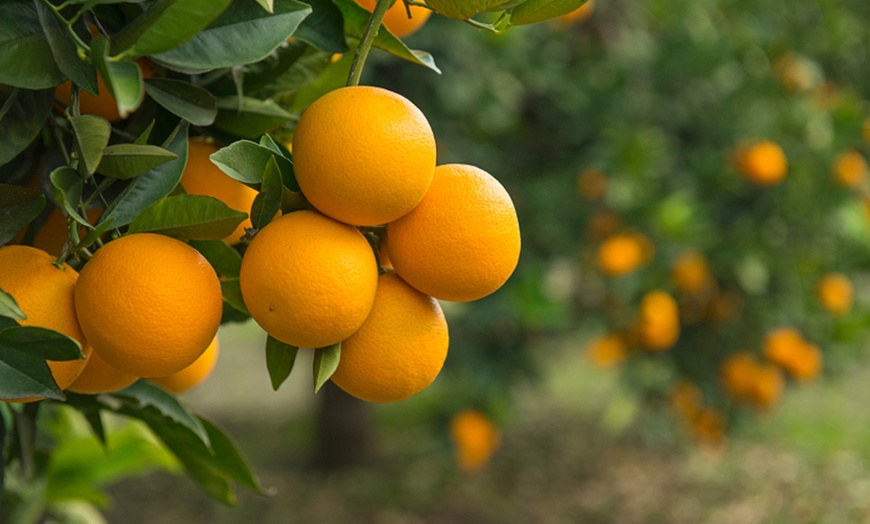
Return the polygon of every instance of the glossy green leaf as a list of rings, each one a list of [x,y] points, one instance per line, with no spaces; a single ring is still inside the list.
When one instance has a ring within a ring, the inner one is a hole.
[[[283,188],[283,184],[280,170],[276,161],[276,157],[272,156],[268,161],[263,176],[260,191],[253,201],[251,212],[251,219],[254,228],[261,229],[267,225],[275,216],[279,211],[281,207]]]
[[[298,351],[297,347],[282,342],[268,335],[266,343],[266,358],[267,368],[273,390],[277,391],[290,375],[295,364]]]
[[[144,416],[153,419],[154,416],[179,424],[191,432],[202,443],[208,446],[209,442],[207,433],[197,417],[178,401],[174,396],[157,386],[146,381],[140,381],[121,391],[111,393],[112,396],[124,401],[124,407],[118,410],[120,413],[131,415],[141,419]]]
[[[525,25],[543,22],[569,13],[577,9],[589,0],[528,0],[511,10],[510,25]]]
[[[154,145],[122,144],[107,146],[103,152],[102,160],[97,168],[97,172],[110,177],[121,179],[129,179],[143,174],[158,166],[177,158],[176,154]]]
[[[373,45],[398,57],[425,67],[435,72],[441,73],[431,55],[425,52],[410,49],[399,39],[382,26],[377,35]],[[357,39],[361,38],[371,13],[352,0],[333,0],[342,12],[345,23],[344,29],[346,34]]]
[[[43,31],[33,0],[3,0],[0,4],[0,84],[32,90],[51,88],[65,80],[65,76],[56,64],[51,47]]]
[[[293,190],[298,191],[298,185],[295,180],[292,163],[283,155],[266,146],[246,140],[239,140],[210,155],[210,159],[219,169],[232,178],[246,184],[260,184],[270,159],[274,158],[279,168],[284,185]]]
[[[201,241],[195,240],[188,243],[203,255],[209,262],[219,275],[226,277],[238,277],[241,269],[241,256],[238,251],[227,245],[221,240],[207,240]]]
[[[221,280],[222,295],[225,302],[238,311],[246,315],[250,315],[241,293],[239,278],[228,278]]]
[[[135,144],[139,144],[143,145],[148,143],[152,132],[156,122],[156,120],[152,120],[142,133],[138,136],[134,142]]]
[[[293,34],[297,27],[311,11],[310,7],[294,0],[276,0],[274,14],[269,14],[252,2],[235,2],[217,19],[204,30],[198,33],[191,41],[176,49],[154,55],[153,59],[171,69],[190,74],[206,72],[215,69],[254,63],[266,57]]]
[[[515,0],[426,0],[427,5],[440,14],[447,17],[462,20],[466,20],[480,13],[489,11],[506,9],[512,5],[516,5]]]
[[[144,84],[140,68],[137,63],[129,61],[117,61],[109,59],[108,54],[109,41],[101,35],[97,35],[91,42],[91,58],[116,101],[117,107],[121,118],[125,118],[139,107],[144,97]]]
[[[274,11],[274,0],[257,0],[258,3],[269,13],[273,13]]]
[[[341,352],[341,342],[333,345],[322,348],[316,348],[313,363],[314,389],[316,394],[320,389],[333,374],[339,365]]]
[[[97,75],[94,66],[80,57],[76,43],[70,34],[71,30],[67,24],[59,18],[57,12],[46,5],[43,0],[33,0],[43,32],[46,37],[58,68],[73,82],[93,95],[98,93]]]
[[[297,58],[295,62],[275,76],[269,79],[269,82],[261,85],[252,84],[249,74],[245,76],[247,93],[253,96],[264,97],[273,97],[291,93],[295,94],[301,89],[315,81],[331,64],[332,53],[323,52],[301,43],[297,43],[305,49],[303,54]],[[344,74],[344,81],[346,82],[347,74]]]
[[[183,120],[161,147],[178,155],[176,159],[161,165],[136,178],[112,202],[100,219],[101,223],[114,218],[114,227],[120,227],[128,224],[134,220],[141,211],[153,203],[170,194],[180,181],[187,160],[189,123]]]
[[[46,198],[39,191],[25,187],[4,184],[0,184],[0,245],[7,243],[23,228],[38,216],[45,206]]]
[[[324,67],[320,69],[313,67],[305,73],[310,75],[294,94],[289,109],[293,113],[301,113],[315,101],[327,93],[346,85],[353,59],[353,54],[349,53],[336,62],[327,61]],[[293,69],[302,73],[298,66]]]
[[[79,213],[78,207],[82,201],[83,183],[78,172],[73,169],[66,166],[63,166],[53,171],[50,175],[54,197],[64,211],[75,220],[86,227],[91,227],[86,218]]]
[[[218,114],[214,126],[221,130],[243,138],[255,138],[293,119],[293,115],[286,111],[271,100],[260,100],[248,97],[222,97],[217,99]]]
[[[181,80],[162,78],[147,78],[145,82],[145,92],[159,104],[174,114],[198,126],[207,126],[212,124],[217,114],[216,101],[214,96],[206,90],[202,88]]]
[[[35,91],[16,89],[12,89],[0,87],[0,128],[4,131],[0,142],[0,166],[5,165],[25,149],[38,135],[50,114],[54,95],[54,89]]]
[[[13,349],[53,361],[66,361],[84,358],[80,344],[75,340],[63,334],[53,330],[34,326],[13,326],[0,330],[0,347],[4,348]]]
[[[5,347],[0,347],[0,400],[8,400],[34,397],[64,400],[64,396],[53,379],[50,369],[45,360],[35,355]]]
[[[155,54],[177,48],[189,41],[204,29],[231,5],[232,0],[156,0],[145,11],[113,38],[111,54],[115,55],[124,52],[135,57]]]
[[[20,320],[26,319],[26,316],[20,308],[14,298],[9,294],[1,289],[0,290],[0,316]]]
[[[194,195],[178,195],[163,198],[144,209],[135,220],[130,223],[129,233],[152,232],[159,233],[181,239],[207,240],[224,238],[232,233],[240,223],[247,218],[247,214],[230,208],[223,202],[213,197]]]
[[[305,0],[312,8],[312,13],[302,23],[295,32],[294,37],[307,43],[323,51],[331,53],[344,53],[349,50],[344,33],[344,23],[342,13],[331,0]]]
[[[111,132],[111,124],[103,117],[92,115],[80,115],[70,118],[76,142],[76,147],[80,160],[83,165],[85,174],[90,175],[96,171],[102,157],[104,150],[108,144]]]

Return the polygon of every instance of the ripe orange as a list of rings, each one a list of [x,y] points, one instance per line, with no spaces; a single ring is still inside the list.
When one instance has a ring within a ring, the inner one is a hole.
[[[313,211],[296,211],[271,222],[258,233],[249,246],[242,261],[240,284],[244,301],[255,321],[274,338],[291,345],[311,348],[324,347],[342,341],[360,328],[371,310],[377,286],[377,264],[370,244],[356,228],[333,220]]]
[[[476,472],[481,470],[487,465],[493,454],[499,447],[501,439],[500,432],[484,414],[476,410],[469,409],[461,412],[454,416],[450,423],[450,435],[456,447],[456,460],[461,469],[467,472]]]
[[[754,144],[740,146],[736,152],[736,163],[739,171],[749,180],[759,185],[768,186],[779,184],[786,176],[788,166],[785,154],[779,145],[770,141],[762,141]]]
[[[214,164],[210,161],[209,156],[219,150],[217,146],[198,137],[189,140],[188,147],[188,160],[182,175],[181,183],[184,189],[188,194],[209,196],[219,199],[232,209],[246,213],[250,213],[253,202],[257,195],[257,191],[233,179],[224,173]],[[230,235],[223,239],[226,244],[237,244],[245,234],[245,228],[253,227],[250,218],[241,223]]]
[[[330,380],[349,394],[369,402],[394,402],[404,400],[420,392],[432,383],[440,371],[447,355],[449,341],[447,324],[438,302],[414,289],[393,273],[386,273],[379,276],[376,296],[370,314],[360,328],[342,343],[340,364]]]
[[[213,370],[217,360],[219,351],[219,346],[218,337],[215,337],[204,353],[193,363],[180,371],[166,377],[149,379],[154,383],[175,394],[178,394],[189,390],[195,387],[207,379]]]
[[[315,101],[303,114],[297,126],[293,140],[294,170],[301,190],[315,208],[334,219],[357,226],[369,226],[387,223],[407,214],[422,200],[432,180],[436,158],[435,139],[428,122],[422,112],[406,98],[384,89],[367,86],[354,86],[335,90]]]
[[[431,186],[423,200],[413,211],[388,225],[390,257],[397,273],[408,283],[423,293],[439,299],[453,301],[472,301],[491,294],[504,284],[513,272],[518,262],[521,244],[519,225],[515,209],[508,193],[496,179],[481,169],[469,165],[451,164],[437,167]]]
[[[832,170],[832,175],[837,183],[846,187],[858,187],[868,177],[868,165],[861,153],[854,149],[850,149],[840,154],[835,160]]]
[[[590,0],[570,13],[563,15],[557,19],[557,22],[565,26],[584,21],[590,17],[594,11],[594,0]]]
[[[651,259],[654,253],[654,246],[645,235],[634,233],[614,234],[605,239],[599,247],[597,255],[598,267],[606,274],[612,276],[620,276],[634,271]]]
[[[609,367],[623,362],[627,357],[627,349],[625,341],[622,336],[614,334],[609,334],[594,341],[587,349],[586,353],[588,358],[596,365],[600,367]]]
[[[395,2],[387,11],[382,22],[392,34],[400,38],[410,35],[420,29],[428,19],[431,14],[431,10],[422,7],[410,6],[411,18],[409,18],[403,0],[395,0]],[[360,5],[372,13],[376,4],[376,0],[356,0]]]
[[[848,277],[841,273],[831,273],[823,276],[817,286],[817,296],[823,307],[835,315],[843,315],[851,309],[854,299],[854,289],[852,284]]]
[[[747,400],[752,396],[756,377],[761,364],[749,353],[739,352],[730,355],[723,363],[721,369],[721,378],[726,391],[733,397],[738,400]]]
[[[678,340],[680,333],[679,308],[676,302],[671,295],[659,290],[655,290],[645,294],[641,302],[637,326],[641,343],[645,348],[655,351],[662,351],[671,348]]]
[[[101,358],[98,352],[94,351],[83,371],[68,389],[76,393],[89,394],[99,394],[119,391],[128,387],[137,381],[138,377],[110,365]]]
[[[66,389],[82,371],[91,353],[91,348],[88,344],[76,316],[74,300],[74,291],[79,274],[65,263],[62,270],[53,265],[55,258],[43,251],[33,247],[13,245],[0,248],[0,288],[12,295],[27,318],[18,322],[24,326],[36,326],[55,330],[78,341],[86,358],[68,361],[49,361],[48,363],[55,381],[61,390]]]
[[[703,254],[696,251],[685,251],[679,256],[674,264],[672,271],[672,278],[677,289],[684,293],[692,295],[703,294],[711,290],[713,282],[707,261]]]
[[[85,335],[106,362],[128,373],[145,378],[167,376],[193,363],[206,349],[216,334],[222,314],[222,295],[219,280],[214,270],[200,253],[181,241],[157,234],[140,233],[125,236],[103,245],[82,269],[75,295],[76,310]]]
[[[784,327],[773,329],[767,333],[764,340],[764,353],[767,360],[778,365],[798,380],[808,380],[814,378],[821,372],[822,364],[822,355],[820,349],[815,345],[805,340],[801,334],[793,328]]]
[[[100,74],[98,74],[98,94],[95,96],[82,89],[79,100],[81,114],[87,114],[101,116],[114,123],[122,120],[117,107],[117,102]],[[55,89],[55,97],[61,102],[66,105],[70,104],[72,84],[70,80],[58,85]],[[138,62],[143,79],[153,76],[153,71],[150,62],[141,58]]]
[[[753,403],[760,407],[769,407],[778,402],[783,394],[785,386],[785,380],[779,369],[771,365],[761,365],[757,370],[750,398]]]

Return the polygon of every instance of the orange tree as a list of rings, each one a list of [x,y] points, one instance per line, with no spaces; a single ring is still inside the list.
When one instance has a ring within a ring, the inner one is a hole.
[[[433,12],[494,32],[551,19],[578,9],[585,0],[431,0],[427,2],[296,0],[9,0],[0,4],[0,338],[0,441],[2,452],[0,519],[18,522],[61,510],[58,503],[72,499],[103,500],[94,486],[143,466],[127,462],[109,474],[94,467],[70,466],[68,448],[82,442],[69,413],[76,409],[101,441],[116,441],[106,417],[141,421],[203,490],[221,503],[233,504],[236,484],[261,493],[259,481],[230,437],[213,422],[193,412],[172,394],[198,383],[214,364],[218,324],[252,317],[270,334],[266,347],[268,371],[275,389],[290,375],[299,346],[312,347],[317,390],[339,369],[336,382],[353,394],[376,401],[399,401],[425,388],[439,372],[447,351],[447,326],[436,298],[467,301],[493,293],[511,275],[520,253],[519,227],[510,196],[493,176],[469,165],[435,166],[435,141],[423,112],[398,93],[357,85],[372,46],[437,73],[433,56],[409,48],[390,31],[408,35]],[[379,352],[393,325],[400,325],[401,355]],[[393,223],[402,224],[394,247],[396,267],[387,265],[386,237]],[[461,279],[465,266],[486,279]],[[446,270],[431,258],[449,253]],[[374,373],[379,378],[375,389],[361,378]],[[149,455],[155,464],[167,462],[157,453]],[[445,201],[460,194],[467,204]]]

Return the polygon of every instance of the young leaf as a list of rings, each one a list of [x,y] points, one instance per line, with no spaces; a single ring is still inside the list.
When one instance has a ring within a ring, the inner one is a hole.
[[[224,278],[220,282],[224,301],[238,311],[246,315],[251,316],[244,302],[240,287],[240,282],[238,278]]]
[[[25,187],[0,184],[0,245],[7,243],[24,227],[40,214],[46,203],[46,198],[39,191]]]
[[[110,177],[121,179],[127,179],[139,176],[162,164],[178,158],[176,154],[154,145],[119,144],[109,146],[104,149],[101,161],[97,168],[97,172]]]
[[[45,4],[43,0],[33,0],[39,20],[57,65],[66,77],[93,95],[97,95],[98,89],[96,70],[90,63],[79,57],[77,45],[68,32],[73,30],[59,19],[57,12]]]
[[[9,400],[36,397],[64,400],[64,396],[53,379],[50,369],[45,360],[35,355],[5,347],[0,347],[0,400]]]
[[[20,320],[26,319],[26,316],[20,308],[14,298],[9,294],[1,289],[0,290],[0,316],[13,319]]]
[[[85,217],[78,212],[78,207],[82,200],[83,183],[78,172],[71,168],[66,166],[62,166],[54,170],[49,177],[52,184],[53,192],[55,198],[67,214],[72,217],[79,223],[89,228],[92,227]]]
[[[43,31],[33,0],[5,0],[0,3],[0,83],[20,88],[33,90],[53,88],[66,78],[55,62],[50,45]]]
[[[317,393],[320,389],[333,374],[339,365],[341,350],[341,342],[333,345],[322,348],[317,348],[315,351],[313,366],[314,386],[315,393]]]
[[[125,118],[139,107],[144,97],[144,90],[142,76],[139,65],[133,62],[111,60],[107,54],[109,42],[104,36],[98,35],[91,41],[91,57],[107,86],[115,99],[120,117]]]
[[[280,170],[273,155],[269,160],[263,175],[260,192],[255,198],[251,210],[251,219],[254,228],[261,229],[267,225],[275,216],[281,208],[283,189],[283,184]]]
[[[125,403],[117,412],[135,417],[147,422],[155,417],[174,422],[186,428],[201,442],[207,446],[209,442],[208,436],[202,425],[196,417],[172,395],[159,387],[146,381],[138,381],[131,386],[121,391],[111,393],[111,396],[121,399]]]
[[[147,78],[145,82],[145,92],[159,104],[174,114],[198,126],[207,126],[212,124],[217,114],[216,101],[215,97],[205,89],[181,80],[162,78]]]
[[[210,155],[210,159],[219,169],[232,178],[246,184],[260,184],[271,158],[275,158],[285,185],[298,191],[298,185],[295,180],[292,163],[281,154],[277,154],[270,147],[245,140],[239,140],[225,147]]]
[[[254,138],[293,119],[294,116],[271,100],[263,100],[247,97],[234,97],[222,97],[217,99],[218,114],[214,124],[218,129],[245,138]]]
[[[57,331],[35,326],[12,326],[0,330],[0,348],[12,349],[27,353],[45,359],[55,361],[64,361],[80,359],[84,358],[79,342]]]
[[[200,73],[220,68],[231,67],[253,63],[263,59],[289,38],[306,16],[312,12],[310,7],[294,0],[275,0],[274,14],[269,14],[252,2],[234,2],[223,14],[186,44],[173,50],[153,55],[153,59],[171,69],[190,74]]]
[[[7,164],[29,145],[39,133],[51,112],[51,108],[54,97],[54,89],[35,91],[16,89],[7,90],[0,86],[0,127],[3,131],[3,138],[0,142],[0,166]],[[0,77],[3,73],[2,65],[0,66]],[[0,51],[0,62],[2,62],[2,51]],[[4,8],[0,4],[0,12]],[[3,23],[0,17],[0,26]]]
[[[232,278],[239,276],[241,267],[241,256],[237,251],[220,240],[205,240],[203,241],[195,240],[190,242],[190,245],[199,251],[209,262],[219,275]]]
[[[323,51],[330,53],[346,53],[349,49],[344,34],[344,22],[341,12],[331,0],[305,0],[313,9],[311,14],[303,21],[294,34],[295,37]]]
[[[69,118],[76,141],[76,147],[86,175],[92,175],[96,170],[102,157],[103,151],[108,144],[111,132],[111,124],[103,117],[92,115],[80,115]]]
[[[511,10],[510,24],[515,26],[533,24],[556,18],[569,13],[579,8],[589,0],[528,0]]]
[[[114,227],[120,227],[128,224],[134,220],[143,209],[171,193],[180,180],[185,165],[187,161],[188,131],[189,123],[181,120],[180,124],[161,147],[177,155],[176,159],[156,167],[149,172],[137,178],[128,186],[119,195],[109,206],[101,217],[100,224],[114,218]]]
[[[181,239],[203,240],[220,239],[232,233],[239,224],[247,218],[247,214],[230,208],[220,200],[212,197],[196,195],[177,195],[163,198],[147,207],[130,224],[128,233],[155,232]]]
[[[290,375],[294,366],[298,351],[297,347],[286,344],[268,335],[266,343],[266,358],[267,368],[270,378],[273,390],[277,391]]]

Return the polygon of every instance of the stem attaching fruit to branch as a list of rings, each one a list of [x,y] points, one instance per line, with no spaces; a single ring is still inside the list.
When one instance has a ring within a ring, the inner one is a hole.
[[[376,5],[370,17],[355,53],[347,83],[347,86],[358,86],[360,80],[365,61],[379,30],[383,19],[386,12],[390,6],[392,0],[378,0]]]

